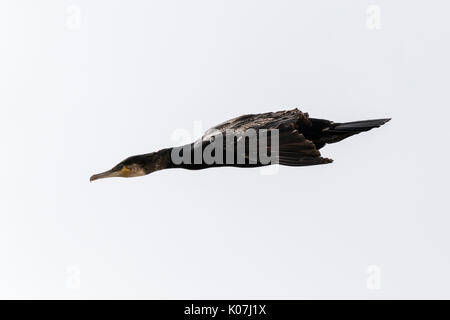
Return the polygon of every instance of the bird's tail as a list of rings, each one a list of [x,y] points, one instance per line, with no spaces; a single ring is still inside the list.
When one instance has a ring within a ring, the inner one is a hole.
[[[359,121],[343,123],[335,123],[330,127],[329,132],[340,133],[351,133],[349,132],[357,133],[370,130],[379,127],[392,119],[388,118],[385,118],[387,119],[383,119],[367,120]]]
[[[391,120],[389,117],[385,119],[366,120],[360,121],[341,123],[332,123],[328,129],[324,131],[324,138],[326,138],[324,142],[329,143],[334,143],[342,140],[350,136],[363,132],[368,131],[374,128],[377,128]]]
[[[335,123],[327,120],[310,118],[312,126],[303,128],[305,137],[315,143],[317,149],[321,148],[326,144],[338,142],[346,138],[362,132],[371,130],[371,129],[379,127],[392,119],[387,118],[383,119],[367,120],[343,123]]]

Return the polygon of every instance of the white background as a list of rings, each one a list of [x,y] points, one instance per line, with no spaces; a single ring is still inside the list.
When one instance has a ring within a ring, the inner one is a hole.
[[[1,144],[0,197],[0,298],[253,298],[257,299],[344,298],[450,298],[449,213],[448,199],[450,32],[448,17],[450,6],[446,1],[324,1],[205,1],[63,1],[2,1],[0,5],[0,134]],[[171,138],[176,130],[185,129],[196,139],[200,133],[193,132],[197,120],[206,128],[241,114],[274,111],[297,107],[315,117],[339,121],[392,117],[392,121],[383,127],[324,148],[322,154],[335,160],[331,165],[299,168],[281,167],[276,175],[262,175],[259,169],[221,168],[201,171],[167,170],[136,179],[109,179],[90,184],[89,175],[106,170],[128,156],[179,144]]]

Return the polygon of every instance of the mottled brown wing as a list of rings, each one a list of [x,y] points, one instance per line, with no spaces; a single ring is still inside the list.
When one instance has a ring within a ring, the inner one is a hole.
[[[224,133],[228,130],[232,130],[245,131],[249,129],[279,129],[290,126],[294,127],[303,122],[309,124],[308,113],[303,113],[297,109],[292,110],[254,114],[250,114],[244,115],[231,119],[213,127],[206,131],[203,137],[206,138],[219,133]]]

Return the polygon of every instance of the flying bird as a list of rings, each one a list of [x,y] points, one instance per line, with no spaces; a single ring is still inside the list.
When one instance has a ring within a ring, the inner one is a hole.
[[[322,157],[319,150],[327,144],[335,143],[353,135],[379,127],[389,121],[390,118],[339,123],[322,119],[310,118],[308,113],[304,113],[296,108],[292,110],[244,115],[224,122],[210,129],[197,141],[184,146],[163,149],[155,152],[130,157],[121,162],[108,171],[91,176],[90,181],[112,177],[134,177],[146,175],[159,170],[173,168],[180,168],[194,170],[227,166],[248,168],[268,165],[276,163],[287,166],[307,166],[332,163],[332,159]],[[252,150],[248,132],[255,132],[257,150]],[[262,151],[271,156],[271,162],[263,161]],[[207,160],[204,156],[207,149],[215,161]],[[223,143],[232,133],[231,143]],[[239,148],[240,141],[244,147]],[[264,136],[260,132],[268,132]],[[263,143],[262,138],[268,140]],[[221,140],[222,144],[216,143]],[[272,140],[272,136],[277,138]]]

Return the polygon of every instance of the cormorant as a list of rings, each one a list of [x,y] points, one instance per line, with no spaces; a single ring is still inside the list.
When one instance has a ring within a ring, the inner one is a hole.
[[[90,181],[111,177],[133,177],[146,175],[155,171],[171,168],[181,168],[193,170],[224,166],[243,167],[257,167],[277,163],[288,166],[305,166],[332,163],[331,159],[321,157],[319,150],[327,144],[338,142],[353,135],[379,127],[391,119],[380,119],[341,123],[336,123],[328,120],[312,118],[296,108],[292,110],[257,114],[250,114],[231,119],[208,130],[201,139],[191,144],[180,147],[163,149],[156,152],[129,157],[108,171],[91,176]],[[261,154],[250,148],[249,135],[245,135],[251,131],[256,133],[258,152],[264,151],[272,156],[270,163],[262,161]],[[220,140],[226,141],[231,131],[234,135],[230,144],[222,143],[219,148],[216,139],[222,137]],[[207,149],[215,160],[215,162],[207,161],[202,156]],[[264,136],[266,144],[258,144],[263,141],[260,132],[270,132]],[[244,148],[238,148],[239,141],[244,141]],[[278,139],[271,140],[272,136]],[[228,153],[231,157],[226,159]],[[200,158],[196,157],[200,153]],[[183,157],[184,161],[179,161]]]

